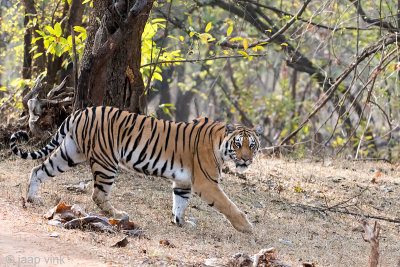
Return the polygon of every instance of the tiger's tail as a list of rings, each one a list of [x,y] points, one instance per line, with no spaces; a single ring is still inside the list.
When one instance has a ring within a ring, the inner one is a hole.
[[[58,130],[56,134],[48,144],[44,147],[34,152],[23,152],[17,147],[16,142],[19,137],[23,137],[27,142],[29,139],[28,134],[24,131],[19,131],[15,133],[11,136],[10,143],[10,147],[13,153],[24,159],[39,159],[46,156],[57,148],[61,143],[65,137],[72,125],[71,114],[61,125]]]

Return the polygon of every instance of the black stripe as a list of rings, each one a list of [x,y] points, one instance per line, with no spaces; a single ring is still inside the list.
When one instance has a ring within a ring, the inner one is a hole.
[[[150,160],[152,159],[155,153],[159,139],[159,133],[158,135],[154,145],[153,144],[153,148],[150,156],[149,159]]]
[[[179,130],[182,124],[183,123],[179,123],[177,126],[176,130],[175,141],[175,151],[177,151],[178,140],[179,134]]]
[[[47,175],[47,176],[52,177],[56,176],[51,174],[50,173],[45,165],[46,164],[43,164],[41,169],[43,170],[41,171],[45,171]]]
[[[95,182],[94,187],[99,189],[101,191],[106,193],[106,192],[103,187],[103,186],[96,183]]]
[[[147,169],[149,165],[149,162],[147,162],[142,168],[142,172],[147,175],[149,175],[150,174],[148,170]]]
[[[161,148],[158,155],[153,164],[152,167],[153,169],[155,167],[160,158],[162,150],[162,148]]]
[[[122,126],[127,119],[129,117],[125,116],[121,122],[120,125],[120,127],[118,127],[117,136],[117,148],[121,147],[120,146],[120,140],[121,134],[120,136],[121,132]]]
[[[96,182],[101,183],[106,185],[110,185],[110,187],[113,183],[113,180],[112,182],[98,181]]]
[[[152,174],[152,175],[157,176],[158,174],[158,169],[155,169]]]
[[[135,140],[132,150],[130,152],[127,157],[127,161],[130,161],[133,153],[136,149],[139,144],[140,141],[142,137],[143,131],[143,129],[142,129],[139,134]]]
[[[168,160],[167,162],[166,160],[161,170],[161,177],[163,175],[167,167]]]
[[[185,139],[186,137],[185,132],[187,128],[189,125],[187,122],[183,130],[183,147],[182,151],[186,150],[185,149]]]
[[[151,119],[151,129],[153,129],[154,124],[154,120],[155,120],[152,116]]]
[[[140,130],[141,130],[147,118],[145,116],[140,124],[139,129]]]
[[[168,124],[168,128],[165,144],[165,150],[167,150],[169,139],[170,132],[171,128],[171,122],[169,122]]]
[[[107,180],[114,179],[115,175],[111,175],[109,176],[107,175],[103,172],[99,171],[95,171],[93,174],[94,177],[98,176],[102,178]]]
[[[127,135],[130,135],[134,128],[136,124],[136,120],[138,116],[139,115],[135,113],[132,120],[132,124],[127,133]]]
[[[172,170],[174,165],[174,152],[173,150],[172,156],[170,170]]]
[[[51,167],[54,169],[54,164],[51,158],[51,156],[48,160]]]

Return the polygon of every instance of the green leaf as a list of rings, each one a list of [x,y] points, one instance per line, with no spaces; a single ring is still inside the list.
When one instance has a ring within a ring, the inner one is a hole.
[[[199,37],[202,41],[207,42],[208,38],[206,34],[200,34]]]
[[[246,38],[245,40],[244,38],[243,43],[244,50],[247,50],[248,46],[248,42]]]
[[[179,39],[173,36],[169,35],[167,37],[177,40]]]
[[[43,38],[44,37],[38,37],[33,39],[32,38],[31,44],[35,43],[36,41]]]
[[[233,38],[228,41],[234,42],[232,41],[239,41],[244,39],[241,37],[235,37],[237,38]]]
[[[34,46],[33,46],[29,52],[30,53],[31,53],[37,49],[39,47],[36,45]]]
[[[160,22],[164,22],[167,20],[165,19],[154,19],[153,18],[152,23]]]
[[[60,23],[57,22],[54,27],[55,33],[56,36],[59,37],[60,37],[62,33],[62,29]]]
[[[86,33],[86,29],[80,26],[74,26],[74,30],[77,32],[82,33]]]
[[[230,26],[228,28],[227,32],[227,36],[230,36],[233,30],[233,26],[231,23]]]
[[[35,54],[32,58],[33,59],[35,59],[41,56],[43,53],[39,53]]]
[[[163,80],[161,74],[156,72],[154,72],[153,75],[154,78],[160,81],[162,81]]]
[[[42,36],[45,36],[45,33],[39,30],[36,30],[37,33]]]
[[[50,26],[46,26],[45,28],[50,34],[55,35],[56,35],[56,33],[54,29]]]
[[[210,32],[210,30],[212,26],[212,22],[209,22],[206,27],[205,30],[206,34],[209,30]]]

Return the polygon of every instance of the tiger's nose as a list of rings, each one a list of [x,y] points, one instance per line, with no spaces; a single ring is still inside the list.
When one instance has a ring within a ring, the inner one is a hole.
[[[242,159],[248,166],[251,162],[251,156],[249,155],[244,155],[243,154]]]

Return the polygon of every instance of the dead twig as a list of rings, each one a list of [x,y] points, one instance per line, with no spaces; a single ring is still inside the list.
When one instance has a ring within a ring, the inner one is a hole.
[[[356,198],[360,196],[367,190],[368,190],[368,188],[364,188],[361,192],[354,196],[344,201],[338,203],[330,207],[327,207],[326,210],[332,210],[330,209],[340,208],[342,205],[347,203]]]
[[[394,219],[382,216],[372,215],[367,214],[365,215],[358,213],[349,211],[342,208],[331,208],[328,210],[324,207],[317,207],[315,206],[298,203],[294,203],[290,206],[297,207],[299,207],[305,209],[318,212],[328,212],[326,211],[351,215],[359,217],[362,217],[374,219],[400,224],[400,219]]]
[[[374,227],[372,230],[365,217],[361,221],[361,223],[364,229],[365,233],[363,237],[364,241],[370,243],[371,247],[368,265],[370,267],[376,267],[378,266],[379,258],[379,243],[380,225],[375,221]]]

